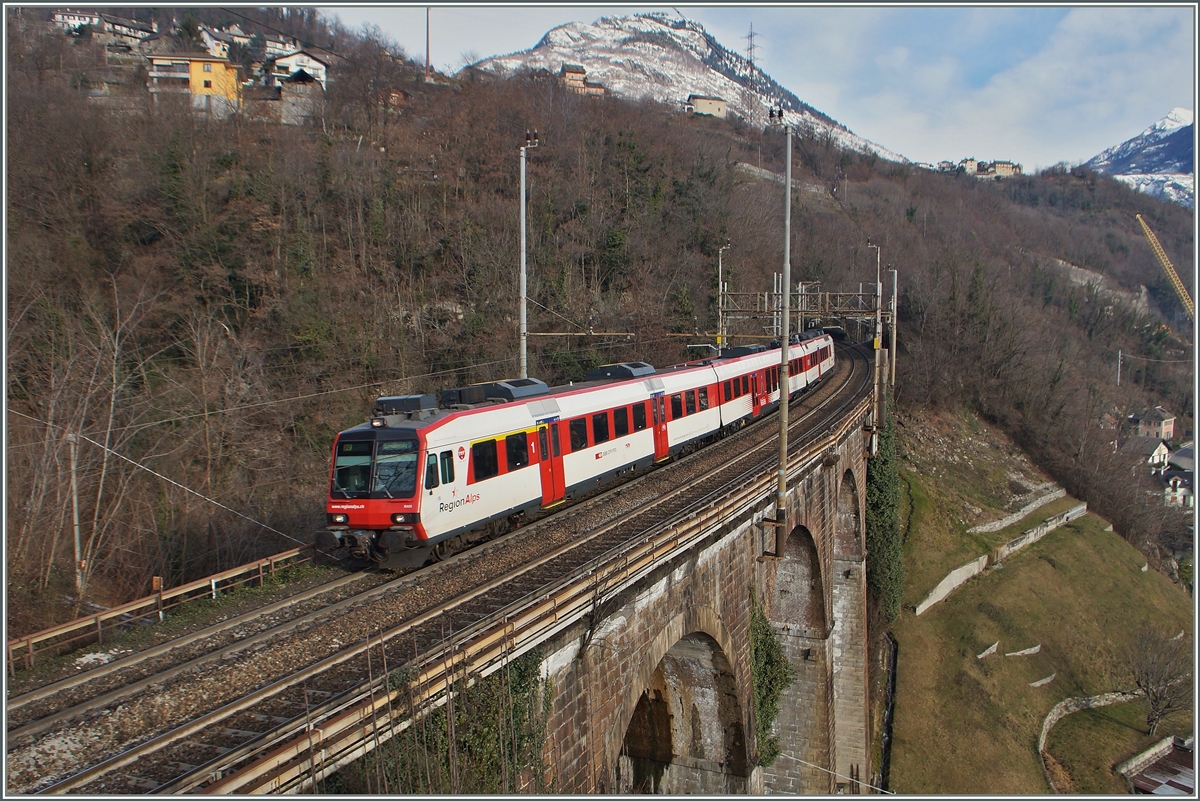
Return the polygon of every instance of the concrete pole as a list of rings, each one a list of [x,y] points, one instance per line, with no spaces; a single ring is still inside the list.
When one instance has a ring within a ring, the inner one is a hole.
[[[724,250],[728,249],[732,246],[727,241],[727,244],[719,248],[718,257],[718,325],[717,334],[718,356],[725,342],[724,317],[723,313],[724,297],[723,266],[722,259]]]
[[[520,147],[520,245],[521,249],[520,262],[519,293],[519,346],[520,350],[519,365],[519,378],[528,378],[527,365],[527,287],[526,262],[526,147]]]
[[[538,141],[536,130],[532,135],[526,131],[526,145],[519,148],[520,152],[520,252],[519,305],[519,378],[528,378],[527,351],[528,332],[527,327],[527,282],[526,259],[527,242],[526,235],[526,149],[538,147]]]
[[[777,522],[774,555],[778,558],[783,558],[784,547],[788,533],[786,512],[789,388],[790,290],[790,228],[792,181],[791,157],[792,153],[792,127],[785,124],[786,139],[784,252],[782,281],[783,297],[781,320],[781,332],[779,421],[780,427],[779,439],[780,445],[777,490]]]
[[[83,581],[82,570],[83,565],[82,556],[77,484],[77,437],[72,433],[67,433],[70,453],[71,482],[74,536],[75,588],[77,604],[82,602]]]
[[[871,457],[880,451],[880,430],[883,426],[882,392],[880,390],[880,359],[883,341],[883,284],[880,273],[880,246],[869,243],[866,247],[875,247],[875,411],[871,413],[875,420],[875,432],[871,434]]]
[[[894,387],[896,379],[896,342],[898,319],[898,271],[892,268],[893,286],[891,312],[890,357],[890,385]]]

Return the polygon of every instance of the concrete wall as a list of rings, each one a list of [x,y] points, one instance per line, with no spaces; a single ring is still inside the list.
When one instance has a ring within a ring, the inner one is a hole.
[[[1086,514],[1088,505],[1084,503],[1052,517],[1035,527],[1027,530],[1017,537],[996,548],[991,554],[982,556],[953,570],[935,586],[915,608],[915,614],[920,615],[935,603],[945,598],[956,588],[991,565],[995,565],[1009,555],[1039,540],[1051,531]]]

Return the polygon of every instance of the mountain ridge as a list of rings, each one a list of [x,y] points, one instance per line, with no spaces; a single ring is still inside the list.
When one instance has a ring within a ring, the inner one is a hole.
[[[556,71],[564,64],[579,64],[587,70],[589,80],[601,83],[608,92],[635,99],[647,97],[662,103],[681,105],[692,94],[724,98],[730,111],[755,125],[767,125],[771,106],[784,109],[784,119],[804,135],[833,137],[845,148],[904,163],[908,158],[857,135],[825,113],[804,102],[748,60],[724,47],[699,22],[659,13],[601,17],[593,23],[570,22],[551,29],[529,50],[485,58],[469,66],[504,73],[523,69]]]
[[[1081,165],[1112,177],[1146,194],[1194,209],[1194,116],[1191,110],[1177,107],[1136,136],[1103,151]]]

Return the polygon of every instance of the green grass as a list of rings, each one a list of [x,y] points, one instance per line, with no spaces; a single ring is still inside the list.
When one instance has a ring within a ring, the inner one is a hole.
[[[1140,700],[1071,714],[1059,721],[1052,730],[1047,741],[1047,750],[1060,765],[1068,778],[1071,786],[1059,788],[1075,793],[1096,794],[1127,793],[1128,789],[1126,779],[1114,770],[1117,765],[1170,735],[1186,736],[1192,733],[1193,717],[1190,709],[1164,720],[1154,738],[1147,734],[1145,700]]]
[[[1044,715],[1062,698],[1110,691],[1109,661],[1136,627],[1151,620],[1190,630],[1193,624],[1190,599],[1160,573],[1140,571],[1146,559],[1092,514],[1048,534],[1044,539],[1007,559],[1002,569],[991,570],[967,583],[919,617],[905,610],[894,629],[899,645],[898,683],[890,787],[900,793],[1048,793],[1036,747]],[[924,479],[907,475],[913,487],[913,527],[905,558],[928,557],[928,527],[938,526],[937,505]],[[1009,658],[1003,654],[1041,644],[1039,654]],[[979,661],[975,656],[999,639],[998,653]],[[1053,673],[1057,676],[1047,687],[1027,686]],[[911,588],[910,595],[923,596],[929,587]]]

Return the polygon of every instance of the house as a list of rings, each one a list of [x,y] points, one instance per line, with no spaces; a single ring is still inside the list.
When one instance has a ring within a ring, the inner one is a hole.
[[[49,22],[67,32],[74,30],[86,25],[99,30],[101,26],[101,18],[99,12],[64,9],[52,11]]]
[[[391,108],[395,108],[404,105],[413,99],[414,95],[410,92],[401,88],[393,88],[389,90],[387,97],[387,105]]]
[[[240,108],[241,90],[240,66],[232,64],[227,60],[204,53],[170,53],[149,56],[148,87],[153,101],[157,102],[161,95],[190,95],[193,108],[220,117],[228,116]]]
[[[283,80],[301,71],[305,72],[320,84],[322,90],[326,89],[327,72],[329,66],[328,62],[305,50],[298,50],[276,58],[270,78],[276,80]]]
[[[685,112],[713,116],[724,119],[726,117],[727,109],[727,102],[722,98],[693,94],[688,96],[684,106]]]
[[[1163,497],[1164,506],[1188,509],[1194,508],[1193,478],[1193,471],[1166,470],[1162,475],[1164,484]]]
[[[586,71],[581,65],[569,64],[564,63],[560,69],[559,78],[565,83],[567,87],[581,93],[584,91],[584,86],[586,75]]]
[[[945,160],[937,162],[937,170],[941,172],[954,172],[956,168],[955,164],[950,161]]]
[[[1190,442],[1169,455],[1168,464],[1176,469],[1191,472],[1194,468],[1194,445]]]
[[[1138,436],[1147,437],[1154,437],[1166,440],[1172,439],[1174,435],[1174,429],[1175,417],[1161,406],[1156,406],[1155,409],[1131,416],[1137,423]]]
[[[1119,448],[1120,452],[1140,458],[1154,470],[1166,467],[1169,455],[1169,450],[1164,442],[1160,439],[1149,437],[1131,437]]]
[[[958,164],[958,168],[969,175],[975,175],[978,171],[978,161],[974,158],[964,158]]]
[[[992,165],[995,177],[999,178],[1010,177],[1014,175],[1019,175],[1023,172],[1020,164],[1015,164],[1010,161],[995,161]]]
[[[272,86],[243,86],[243,112],[246,119],[263,122],[293,125],[301,125],[310,122],[316,114],[323,92],[313,77],[301,70]]]
[[[1148,794],[1190,796],[1195,795],[1194,759],[1194,740],[1192,736],[1185,738],[1171,736],[1160,741],[1145,751],[1115,766],[1115,771],[1126,778],[1130,794]]]

